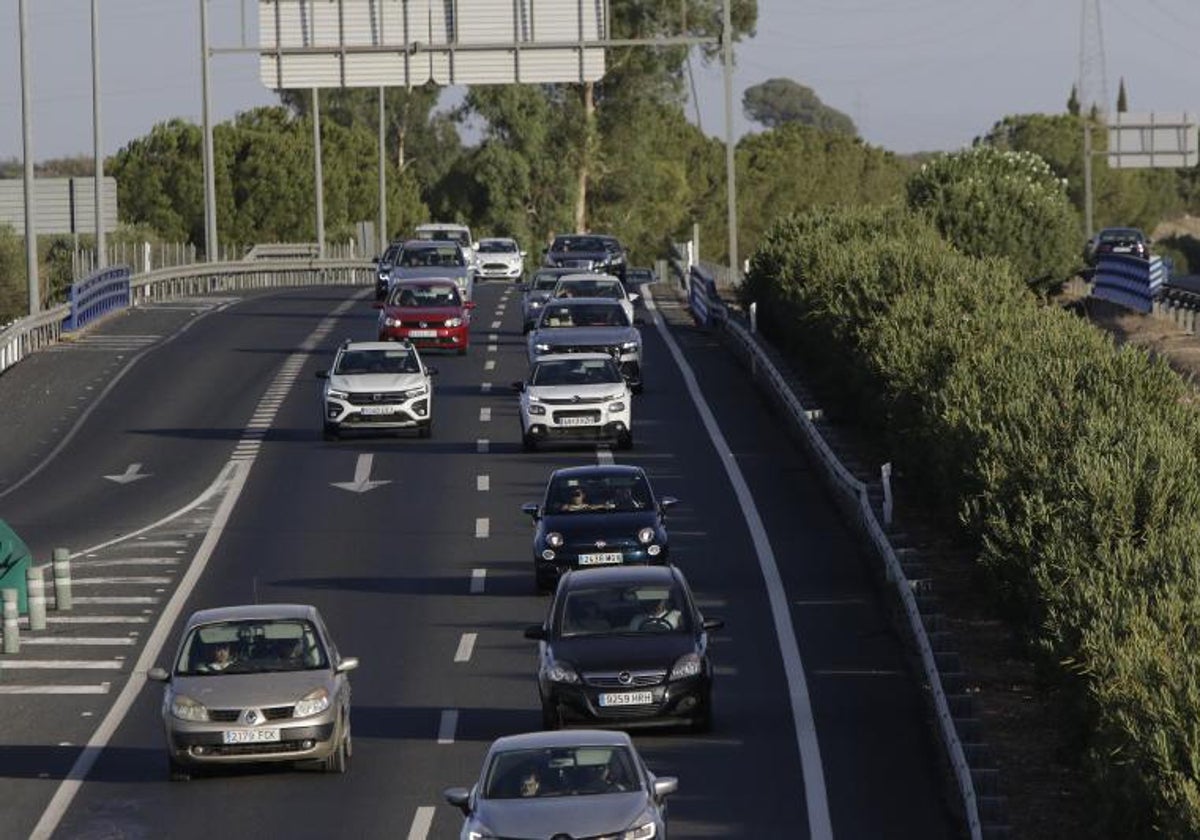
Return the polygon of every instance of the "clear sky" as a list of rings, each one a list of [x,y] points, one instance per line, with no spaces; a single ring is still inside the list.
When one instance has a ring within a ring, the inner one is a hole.
[[[1005,114],[1061,111],[1079,73],[1081,0],[759,0],[758,35],[739,45],[734,90],[737,133],[757,129],[741,115],[741,94],[746,87],[773,77],[790,78],[813,88],[823,101],[852,117],[866,141],[900,152],[955,149],[968,144]],[[199,0],[100,0],[102,124],[106,155],[147,132],[154,124],[177,116],[200,121]],[[1131,111],[1200,111],[1200,52],[1194,46],[1200,30],[1200,0],[1101,0],[1107,87],[1114,103],[1119,79],[1125,77]],[[90,0],[28,0],[34,154],[37,159],[91,153]],[[6,0],[0,18],[0,160],[22,156],[17,0]],[[218,121],[254,106],[278,101],[259,81],[255,57],[222,55],[212,61],[213,107]],[[242,6],[248,17],[248,44],[257,43],[257,0],[210,0],[211,41],[214,47],[240,46]],[[694,63],[701,124],[707,133],[722,136],[724,129],[723,86],[720,67]]]

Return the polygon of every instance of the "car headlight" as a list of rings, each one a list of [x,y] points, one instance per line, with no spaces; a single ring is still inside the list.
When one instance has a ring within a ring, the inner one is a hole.
[[[609,405],[608,410],[611,412],[623,412],[626,408],[625,403],[621,402],[614,402]]]
[[[657,836],[657,827],[653,819],[651,819],[635,828],[625,831],[621,836],[622,840],[650,840]]]
[[[479,828],[469,829],[467,835],[470,840],[495,840],[498,836],[486,827],[480,826]]]
[[[537,309],[542,307],[543,302],[539,300],[534,300],[529,302],[529,307],[532,309]]]
[[[334,389],[330,389],[326,391],[326,399],[339,399],[344,400],[348,398],[348,392]]]
[[[549,353],[551,349],[549,344],[545,343],[538,343],[534,345],[535,353],[541,354],[545,353]]]
[[[655,541],[655,537],[656,535],[654,529],[650,527],[645,527],[640,529],[637,535],[638,540],[642,545],[647,545]]]
[[[463,319],[460,317],[454,317],[446,319],[444,326],[448,328],[455,328],[461,326],[463,323]]]
[[[404,393],[405,398],[409,399],[425,395],[427,392],[427,387],[423,385],[418,387],[406,390]]]
[[[579,677],[574,668],[567,664],[556,661],[551,664],[546,673],[547,679],[552,682],[558,683],[575,684],[579,682]]]
[[[542,416],[546,414],[546,410],[544,406],[531,402],[528,407],[528,411],[530,415]]]
[[[171,712],[174,717],[184,721],[201,722],[208,721],[209,717],[207,708],[197,701],[184,695],[177,695],[172,698],[171,705]]]
[[[401,319],[389,316],[385,316],[384,321],[385,326],[390,327],[400,327],[402,323]]]
[[[693,652],[681,656],[676,662],[672,668],[669,678],[671,680],[677,680],[695,676],[701,672],[702,664],[700,657],[697,653]]]
[[[621,350],[624,352],[630,352],[635,351],[639,349],[639,341],[628,341],[621,344]]]
[[[323,686],[308,693],[296,703],[293,712],[294,717],[306,717],[318,714],[329,708],[330,704],[329,692]]]
[[[564,538],[559,532],[550,532],[545,536],[545,541],[551,548],[560,548],[564,543]]]

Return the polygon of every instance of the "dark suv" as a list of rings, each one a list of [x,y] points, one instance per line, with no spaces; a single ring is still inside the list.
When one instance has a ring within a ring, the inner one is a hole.
[[[545,265],[575,268],[585,271],[592,271],[612,274],[625,281],[627,262],[626,250],[617,238],[610,235],[588,234],[557,235],[545,254]]]
[[[1099,257],[1112,254],[1119,254],[1146,259],[1150,256],[1148,239],[1140,229],[1125,227],[1112,227],[1099,230],[1086,244],[1084,256],[1087,263],[1094,266]]]

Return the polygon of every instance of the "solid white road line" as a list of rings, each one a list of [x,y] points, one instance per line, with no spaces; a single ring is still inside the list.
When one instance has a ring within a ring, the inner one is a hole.
[[[426,840],[431,829],[435,812],[435,808],[431,806],[422,806],[417,808],[414,818],[407,836],[407,840]]]
[[[133,637],[81,637],[35,636],[21,639],[21,646],[32,645],[69,645],[92,646],[117,646],[132,645],[137,639]]]
[[[484,592],[485,586],[486,574],[487,570],[483,568],[477,568],[472,571],[470,587],[470,592],[476,594]]]
[[[97,605],[140,604],[154,604],[162,600],[154,596],[89,596],[81,597],[77,596],[72,598],[73,604]]]
[[[47,624],[145,624],[149,620],[144,616],[47,616]],[[20,621],[23,626],[28,626],[28,616],[21,616]]]
[[[477,633],[463,633],[455,653],[454,660],[457,663],[470,661],[477,637]]]
[[[486,517],[476,518],[475,529],[475,534],[476,538],[488,538],[490,531],[490,520]]]
[[[680,370],[689,393],[733,488],[751,535],[760,569],[765,582],[775,630],[780,645],[802,770],[810,840],[830,840],[833,836],[824,772],[804,667],[800,655],[787,597],[768,536],[746,481],[710,408],[705,401],[694,373],[663,320],[655,311],[655,303],[648,287],[644,287],[644,305],[652,313],[654,324]]]
[[[490,490],[490,479],[489,475],[478,475],[476,481],[477,491],[482,492],[486,492]]]
[[[99,560],[84,559],[71,561],[74,569],[94,569],[125,566],[169,566],[178,565],[181,561],[176,557],[149,557],[145,558],[134,558]]]
[[[437,744],[450,744],[454,743],[459,713],[458,710],[442,710],[437,739]]]
[[[0,695],[90,695],[109,694],[111,683],[104,682],[99,684],[61,685],[0,685]]]
[[[109,576],[105,577],[72,577],[72,585],[117,585],[121,584],[138,585],[164,585],[172,583],[174,579],[167,577],[141,576]]]

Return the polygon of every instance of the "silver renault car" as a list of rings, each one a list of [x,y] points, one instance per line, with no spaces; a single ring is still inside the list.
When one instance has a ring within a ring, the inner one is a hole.
[[[217,765],[259,762],[316,762],[327,772],[344,773],[351,754],[350,685],[347,673],[359,666],[358,658],[341,656],[316,608],[308,605],[269,604],[222,607],[195,612],[187,621],[172,669],[150,668],[147,678],[164,683],[162,710],[170,779],[188,780],[197,770]]]

